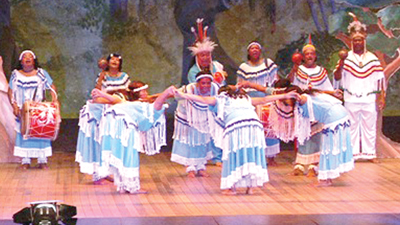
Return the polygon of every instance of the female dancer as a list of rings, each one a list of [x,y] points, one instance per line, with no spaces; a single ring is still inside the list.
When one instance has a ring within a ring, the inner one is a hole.
[[[111,95],[97,89],[95,89],[92,93],[94,99],[102,99],[101,101],[107,100],[111,102],[121,102],[121,104],[116,104],[106,110],[101,118],[99,128],[99,140],[101,152],[101,161],[110,165],[114,178],[114,183],[117,187],[117,191],[121,193],[143,194],[148,192],[140,187],[139,172],[139,152],[145,153],[151,155],[158,153],[161,147],[166,144],[166,125],[164,113],[165,107],[164,103],[168,97],[172,97],[175,87],[171,86],[158,96],[153,103],[143,102],[138,101],[130,102],[116,94]]]
[[[252,194],[252,187],[261,186],[269,180],[268,175],[264,149],[266,147],[263,127],[254,109],[254,105],[264,104],[271,101],[287,98],[298,98],[298,93],[291,93],[261,97],[251,98],[242,90],[235,86],[225,86],[220,88],[218,96],[206,97],[175,91],[175,96],[210,105],[210,109],[217,113],[217,117],[223,121],[222,140],[216,141],[216,145],[220,146],[223,151],[223,158],[221,185],[222,193],[229,195],[235,195],[237,187],[246,187],[246,194]],[[222,137],[213,137],[217,139]]]

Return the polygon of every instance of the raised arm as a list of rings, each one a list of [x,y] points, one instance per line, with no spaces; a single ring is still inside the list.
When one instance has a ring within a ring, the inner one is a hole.
[[[246,81],[242,80],[244,81],[239,82],[236,87],[237,88],[252,88],[258,90],[256,91],[264,92],[268,89],[267,88],[263,86],[256,83],[248,82],[250,81]]]
[[[119,97],[115,95],[111,95],[107,93],[95,88],[96,89],[93,89],[91,93],[93,100],[94,103],[107,104],[116,104],[121,102],[124,100]]]
[[[271,95],[263,97],[258,97],[252,98],[252,104],[255,105],[266,104],[266,103],[278,100],[287,99],[294,99],[298,100],[300,99],[300,95],[296,92],[295,91],[291,91],[291,92],[283,94]]]
[[[335,97],[340,100],[343,100],[343,91],[339,89],[334,89],[336,90],[322,90],[319,92],[331,95]]]
[[[344,64],[344,60],[339,60],[339,62],[334,71],[334,79],[336,80],[340,80],[342,77],[342,72]]]
[[[99,75],[97,82],[95,86],[95,88],[101,90],[102,82],[103,81],[105,76],[105,72],[103,70]]]
[[[334,79],[336,80],[340,80],[342,77],[342,73],[344,65],[344,62],[348,55],[347,49],[343,48],[339,51],[339,58],[340,58],[339,62],[334,71]]]
[[[291,70],[287,76],[287,79],[289,79],[291,83],[294,81],[295,75],[299,67],[299,64],[294,64]]]
[[[160,110],[167,99],[174,96],[174,91],[177,89],[173,86],[171,86],[168,88],[163,92],[159,94],[156,95],[158,95],[154,102],[154,109],[156,110]]]
[[[180,98],[188,99],[193,101],[198,102],[203,104],[214,105],[216,104],[216,98],[214,97],[205,97],[191,94],[180,92],[182,91],[176,90],[174,91],[175,97]]]

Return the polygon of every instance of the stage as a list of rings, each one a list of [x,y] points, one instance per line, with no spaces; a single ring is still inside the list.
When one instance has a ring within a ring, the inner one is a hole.
[[[55,152],[50,159],[49,170],[32,169],[25,171],[19,168],[19,164],[0,164],[0,220],[11,220],[13,214],[22,208],[26,207],[28,202],[43,200],[62,200],[65,204],[77,206],[78,211],[78,225],[86,221],[91,224],[95,221],[107,221],[120,224],[131,219],[145,223],[150,220],[168,224],[187,221],[204,224],[236,224],[240,221],[262,224],[274,224],[278,221],[299,221],[321,224],[332,224],[340,219],[336,215],[347,217],[343,222],[355,217],[361,219],[369,218],[373,223],[378,218],[382,222],[400,223],[400,171],[400,159],[384,159],[379,165],[368,162],[357,162],[354,170],[335,180],[332,187],[317,188],[312,186],[317,178],[295,177],[287,175],[292,169],[293,152],[285,150],[279,155],[277,167],[269,167],[270,182],[262,188],[256,188],[254,195],[223,196],[220,192],[220,167],[210,165],[206,168],[211,177],[186,178],[184,167],[169,161],[170,153],[166,152],[153,156],[141,155],[141,186],[150,193],[141,195],[119,194],[113,184],[93,185],[90,176],[79,173],[79,167],[74,161],[74,153],[66,152]],[[96,220],[87,220],[87,218],[96,218]]]
[[[117,193],[114,184],[108,181],[103,185],[93,185],[90,176],[79,173],[79,164],[75,163],[74,138],[60,137],[60,141],[54,144],[53,156],[49,158],[50,169],[44,170],[33,168],[25,171],[21,169],[19,164],[0,164],[0,224],[11,224],[13,214],[23,208],[28,206],[27,202],[45,200],[62,200],[64,204],[76,206],[78,213],[78,224],[212,224],[379,224],[400,224],[400,159],[382,159],[380,165],[367,162],[356,162],[355,169],[335,180],[332,187],[313,187],[317,179],[304,176],[290,176],[294,154],[289,145],[277,157],[278,167],[268,167],[270,180],[264,187],[254,189],[254,195],[243,195],[244,190],[238,190],[238,196],[223,196],[219,189],[221,168],[210,164],[206,168],[211,177],[186,178],[185,167],[170,161],[170,152],[166,146],[160,154],[152,156],[141,155],[140,175],[142,188],[149,190],[148,194],[134,195]],[[72,124],[71,129],[65,128],[64,135],[76,135]]]

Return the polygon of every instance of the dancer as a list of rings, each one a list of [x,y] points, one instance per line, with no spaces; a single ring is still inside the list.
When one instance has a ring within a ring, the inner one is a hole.
[[[316,49],[311,40],[311,35],[309,35],[308,43],[302,48],[303,60],[303,64],[299,63],[295,63],[291,71],[288,76],[288,79],[295,85],[299,87],[303,90],[307,90],[310,88],[332,94],[341,99],[342,97],[342,91],[338,89],[334,90],[328,76],[328,73],[326,69],[316,64],[317,55],[316,54]],[[312,177],[317,176],[318,170],[318,165],[320,154],[320,148],[322,137],[322,133],[318,132],[309,139],[305,141],[303,145],[298,145],[298,151],[296,157],[295,164],[292,174],[296,176],[307,174],[307,176]],[[322,124],[315,123],[310,124],[315,130]],[[305,165],[309,165],[306,171]]]
[[[348,172],[354,168],[354,162],[352,154],[352,150],[351,139],[349,130],[350,122],[349,116],[346,109],[342,106],[342,102],[336,98],[332,96],[313,89],[303,92],[299,87],[291,85],[289,80],[282,79],[276,83],[277,93],[285,93],[295,90],[299,93],[302,93],[300,100],[297,102],[290,100],[277,101],[273,103],[270,113],[269,121],[272,129],[279,139],[286,141],[293,141],[296,137],[301,145],[314,133],[321,132],[321,140],[318,147],[320,151],[318,175],[318,186],[332,186],[332,179],[339,177],[341,173]],[[310,124],[315,121],[320,124],[319,130],[312,130]]]
[[[274,83],[279,79],[278,72],[278,67],[270,58],[264,59],[262,56],[262,52],[263,48],[259,42],[253,41],[247,47],[247,61],[241,64],[237,73],[237,83],[242,83],[240,82],[246,81],[260,85],[267,88],[261,92],[252,88],[244,87],[249,96],[254,97],[264,97],[272,92]],[[276,155],[280,152],[280,141],[272,136],[268,136],[268,133],[266,137],[266,142],[267,146],[265,150],[265,153],[268,160],[268,164],[272,166],[276,166],[277,164],[275,160]],[[261,119],[261,105],[256,108],[258,113]]]
[[[100,145],[96,139],[98,139],[99,132],[98,128],[101,117],[105,110],[109,107],[107,104],[116,104],[111,102],[96,100],[98,101],[88,100],[80,111],[79,120],[79,129],[75,161],[79,163],[81,173],[92,175],[93,183],[97,185],[104,184],[104,180],[113,181],[113,180],[110,176],[109,166],[101,162],[101,156]],[[122,90],[124,92],[129,87],[130,81],[129,77],[126,73],[122,72],[122,57],[118,54],[113,53],[108,56],[106,60],[102,57],[98,62],[98,67],[102,70],[99,74],[95,88],[101,90],[111,93],[117,92]]]
[[[213,155],[216,159],[219,167],[221,162],[222,150],[217,148],[212,138],[211,133],[215,126],[215,120],[207,105],[183,99],[178,99],[178,104],[175,115],[175,128],[173,138],[174,139],[171,157],[171,161],[178,163],[185,166],[188,177],[193,178],[197,175],[204,177],[210,176],[206,172],[206,166],[207,160],[211,159]],[[201,96],[216,96],[218,91],[218,86],[212,82],[213,76],[208,72],[199,72],[196,77],[196,82],[183,87],[179,90],[183,92]]]
[[[254,105],[264,104],[268,102],[285,98],[297,98],[298,94],[294,93],[290,93],[279,95],[273,95],[265,97],[251,98],[242,90],[235,86],[225,86],[219,89],[219,95],[207,97],[195,95],[178,91],[175,92],[175,96],[201,103],[210,105],[210,109],[217,113],[217,117],[223,122],[222,130],[221,140],[216,142],[223,150],[223,160],[221,184],[222,193],[228,195],[232,195],[236,194],[236,188],[246,187],[246,194],[253,194],[252,187],[261,186],[269,180],[264,150],[266,146],[265,144],[264,131],[253,106]]]
[[[24,50],[19,57],[19,64],[15,70],[13,70],[10,80],[9,98],[12,104],[14,115],[17,117],[16,122],[17,122],[16,129],[17,133],[14,150],[14,155],[22,158],[22,168],[26,169],[30,168],[31,158],[38,158],[38,167],[42,169],[48,169],[47,158],[52,155],[51,143],[50,139],[23,139],[21,132],[21,111],[23,106],[26,101],[43,101],[45,90],[51,89],[52,101],[58,104],[56,89],[52,79],[46,71],[39,67],[38,61],[36,56],[31,50]]]
[[[171,86],[158,96],[153,103],[136,101],[132,102],[126,101],[127,98],[119,98],[119,95],[111,95],[97,89],[93,91],[94,99],[101,98],[113,101],[120,101],[122,104],[116,104],[106,110],[101,119],[99,127],[99,142],[101,147],[102,161],[110,165],[114,178],[114,183],[120,193],[141,194],[149,193],[141,188],[139,176],[139,151],[151,155],[159,153],[161,146],[166,145],[166,125],[164,113],[165,107],[164,103],[166,99],[173,96],[175,87]]]
[[[354,14],[350,13],[354,20],[348,27],[351,40],[351,51],[349,51],[347,56],[340,59],[334,73],[335,81],[344,89],[344,104],[350,115],[351,123],[350,129],[353,148],[354,159],[366,159],[376,163],[378,162],[376,152],[376,135],[377,107],[381,110],[384,106],[384,99],[386,84],[382,67],[377,57],[366,49],[366,40],[367,34],[366,25],[361,23]]]

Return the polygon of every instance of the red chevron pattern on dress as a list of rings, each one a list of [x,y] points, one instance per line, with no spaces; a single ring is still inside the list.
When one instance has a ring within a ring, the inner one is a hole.
[[[298,69],[297,74],[300,78],[306,80],[310,79],[310,83],[319,82],[325,79],[327,75],[327,71],[326,69],[321,67],[321,69],[318,73],[310,75],[309,75],[300,69]]]
[[[366,78],[375,72],[379,72],[382,71],[383,73],[383,68],[380,64],[378,60],[373,60],[361,67],[349,60],[346,60],[344,65],[343,69],[349,72],[354,76],[362,79]]]

